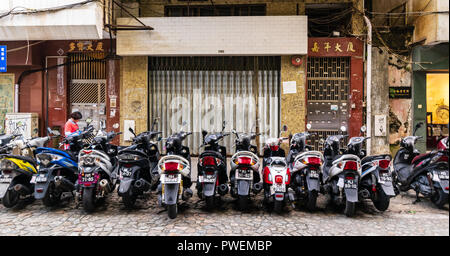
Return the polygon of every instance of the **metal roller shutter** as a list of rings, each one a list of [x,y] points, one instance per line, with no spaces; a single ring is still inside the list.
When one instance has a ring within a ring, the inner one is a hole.
[[[259,143],[260,149],[266,136],[277,136],[279,128],[279,89],[280,57],[150,57],[149,85],[150,89],[149,110],[149,123],[156,117],[161,117],[158,129],[163,132],[163,137],[179,131],[184,120],[188,123],[185,130],[194,132],[184,143],[190,147],[192,154],[197,155],[202,141],[201,132],[203,128],[209,132],[221,130],[222,120],[227,122],[225,132],[231,132],[232,128],[239,132],[248,132],[259,117],[258,129],[264,136],[259,136]],[[228,154],[234,153],[234,135],[227,136],[222,144],[227,147]]]

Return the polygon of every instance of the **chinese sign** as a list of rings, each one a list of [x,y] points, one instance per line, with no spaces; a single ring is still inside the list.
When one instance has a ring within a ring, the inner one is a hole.
[[[98,42],[94,43],[91,41],[81,41],[77,42],[70,42],[69,44],[69,48],[68,52],[90,52],[88,51],[95,52],[93,51],[100,52],[104,52],[103,43],[104,42]]]
[[[308,38],[308,55],[311,56],[362,56],[363,46],[363,42],[355,38]]]
[[[6,72],[7,70],[7,46],[4,45],[0,45],[0,72]]]
[[[410,99],[411,97],[411,87],[389,87],[389,98],[396,99]]]

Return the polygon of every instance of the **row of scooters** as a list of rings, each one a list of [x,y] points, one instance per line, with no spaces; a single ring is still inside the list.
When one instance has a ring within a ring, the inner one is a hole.
[[[262,171],[256,147],[252,142],[260,134],[253,132],[255,124],[249,133],[231,132],[235,137],[235,153],[231,156],[229,178],[227,173],[226,148],[219,144],[228,133],[224,133],[225,121],[221,132],[213,133],[203,132],[203,151],[198,157],[196,187],[199,198],[205,201],[206,207],[211,210],[219,204],[221,197],[229,193],[236,199],[239,209],[247,211],[253,196],[264,191],[264,205],[278,213],[287,205],[315,210],[319,193],[330,195],[331,202],[342,209],[347,216],[354,216],[356,203],[369,199],[380,212],[389,209],[390,198],[402,191],[415,190],[419,201],[419,194],[429,198],[441,209],[448,201],[448,137],[440,140],[437,150],[421,155],[414,146],[420,136],[414,136],[421,123],[415,127],[413,135],[402,139],[400,149],[392,162],[390,154],[367,156],[362,146],[369,137],[351,137],[345,150],[340,147],[342,141],[347,135],[332,135],[321,141],[324,151],[315,151],[305,142],[314,134],[307,131],[283,137],[267,139],[263,151]],[[180,131],[164,138],[158,136],[162,133],[154,130],[158,119],[154,119],[151,130],[138,134],[130,129],[134,136],[131,146],[118,146],[110,143],[120,132],[105,132],[103,126],[92,139],[94,130],[91,125],[63,139],[61,144],[69,144],[70,150],[61,150],[44,146],[54,137],[59,137],[59,132],[48,129],[48,137],[25,139],[18,135],[0,135],[0,197],[4,207],[15,207],[21,200],[34,199],[42,200],[45,206],[52,207],[69,198],[73,198],[88,212],[93,212],[118,185],[117,192],[126,208],[133,208],[138,198],[145,198],[146,193],[157,190],[159,205],[166,208],[169,218],[176,218],[179,204],[192,196],[191,166],[190,149],[181,143],[193,132],[184,132],[185,121]],[[159,141],[164,141],[166,156],[161,156],[158,147]],[[281,144],[288,140],[290,147],[287,158]],[[19,148],[22,154],[12,154],[13,148]],[[287,132],[287,126],[283,126],[282,132]],[[365,133],[365,127],[361,127],[361,134]],[[345,126],[340,130],[345,133]]]

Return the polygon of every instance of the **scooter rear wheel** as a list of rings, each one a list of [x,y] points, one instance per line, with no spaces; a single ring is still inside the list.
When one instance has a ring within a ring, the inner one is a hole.
[[[306,208],[310,211],[314,211],[316,209],[316,205],[318,194],[318,192],[316,191],[309,191],[308,194],[308,199],[306,204]]]
[[[2,204],[7,208],[11,208],[18,204],[19,200],[19,193],[18,193],[13,189],[9,189],[8,187],[8,191],[5,194],[2,200]]]
[[[209,211],[213,210],[215,206],[215,200],[214,196],[207,196],[205,197],[206,209]]]
[[[84,188],[83,190],[82,201],[84,210],[89,213],[93,212],[95,210],[95,206],[96,192],[95,188]]]
[[[174,219],[176,218],[178,213],[178,209],[177,204],[173,204],[171,205],[167,205],[168,215],[168,216],[170,219]]]
[[[274,204],[274,211],[278,214],[282,213],[283,206],[283,202],[281,201],[275,201]]]
[[[249,204],[249,198],[248,196],[244,196],[240,195],[238,198],[238,204],[239,208],[241,211],[245,211],[248,210]]]
[[[344,214],[348,217],[353,217],[355,213],[356,204],[357,203],[353,202],[346,201],[345,209],[344,210]]]
[[[42,199],[43,204],[47,207],[52,207],[56,205],[59,201],[59,196],[61,195],[55,195],[55,186],[54,182],[50,182],[47,190],[45,195]]]
[[[380,211],[385,211],[388,209],[390,202],[390,197],[386,195],[382,189],[378,187],[377,192],[378,193],[377,198],[379,200],[373,200],[373,203],[376,209]]]

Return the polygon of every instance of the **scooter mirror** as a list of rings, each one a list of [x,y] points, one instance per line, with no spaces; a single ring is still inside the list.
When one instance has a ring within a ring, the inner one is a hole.
[[[222,131],[224,131],[226,126],[226,121],[223,121],[222,126]]]
[[[118,129],[119,128],[119,124],[117,123],[116,123],[112,126],[114,130],[115,129]]]
[[[319,141],[320,144],[323,144],[325,141],[322,137]]]
[[[91,118],[87,118],[86,121],[86,122],[89,126],[90,122],[91,124],[93,120]]]
[[[157,140],[159,143],[162,139],[162,137],[158,137]]]
[[[283,125],[282,127],[282,131],[286,132],[288,129],[287,125]]]
[[[361,133],[363,133],[367,131],[367,130],[366,126],[362,126],[360,129]]]
[[[206,136],[208,132],[206,130],[202,130],[202,136],[205,137]]]
[[[309,122],[306,126],[307,130],[310,130],[312,126]]]
[[[53,129],[52,134],[56,136],[60,136],[60,132],[56,130],[54,130]]]
[[[346,130],[347,130],[345,126],[341,126],[340,129],[342,132],[346,132]]]
[[[234,128],[232,131],[233,134],[236,134],[236,130]]]

